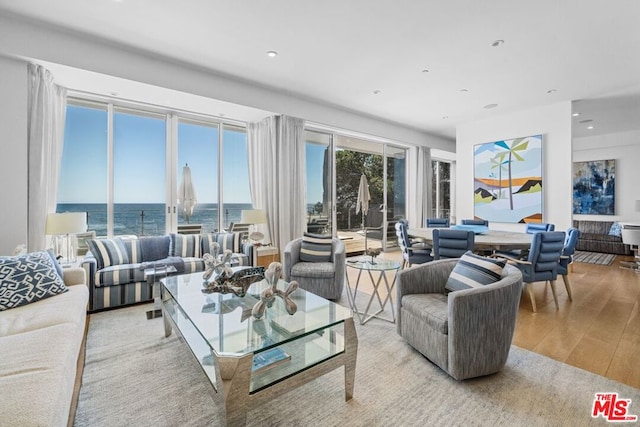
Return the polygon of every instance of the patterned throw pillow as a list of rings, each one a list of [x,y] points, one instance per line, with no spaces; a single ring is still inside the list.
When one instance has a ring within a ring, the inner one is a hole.
[[[501,279],[502,271],[506,264],[506,260],[483,257],[475,254],[468,250],[459,260],[448,278],[445,288],[449,292],[479,287],[493,283]]]
[[[202,256],[201,247],[201,235],[186,235],[171,233],[170,238],[169,256],[180,257],[194,257],[199,258]]]
[[[14,257],[0,257],[0,311],[28,304],[55,295],[66,292],[67,288],[57,271],[49,252],[41,251]]]
[[[332,253],[332,235],[319,235],[304,233],[301,245],[300,256],[300,260],[306,262],[330,262]]]
[[[613,222],[611,226],[608,234],[612,236],[615,236],[620,237],[622,234],[622,228],[621,224],[617,222]]]
[[[97,262],[97,269],[99,270],[105,267],[130,263],[128,254],[124,242],[119,238],[115,238],[111,239],[91,239],[87,240],[87,243],[89,250],[95,257]]]
[[[210,253],[214,242],[219,243],[219,252],[222,253],[228,249],[232,251],[232,253],[241,253],[242,251],[241,245],[242,241],[242,233],[238,232],[220,233],[216,232],[214,233],[209,233],[202,236],[202,254]]]

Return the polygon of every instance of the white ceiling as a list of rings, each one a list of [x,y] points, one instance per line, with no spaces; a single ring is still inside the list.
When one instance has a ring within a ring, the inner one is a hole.
[[[640,129],[640,2],[636,0],[542,0],[525,2],[509,0],[457,0],[441,1],[411,0],[237,1],[185,0],[173,2],[153,0],[20,0],[0,0],[0,10],[72,29],[250,81],[285,92],[389,120],[438,135],[455,138],[455,125],[562,101],[581,100],[573,107],[583,114],[575,120],[574,137]],[[585,126],[576,122],[590,118],[595,128],[587,133]],[[268,58],[266,52],[272,50],[279,52],[277,58]],[[110,88],[93,86],[90,90],[114,91]],[[494,40],[505,40],[500,47],[491,47]],[[493,109],[482,108],[489,104],[499,104]]]

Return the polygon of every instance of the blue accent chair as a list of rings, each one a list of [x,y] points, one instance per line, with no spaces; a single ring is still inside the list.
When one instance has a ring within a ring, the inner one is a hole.
[[[569,299],[572,301],[572,296],[570,283],[568,274],[569,266],[572,262],[573,255],[575,251],[580,232],[577,228],[568,228],[567,234],[562,254],[560,258],[558,269],[558,273],[562,276]]]
[[[401,248],[403,257],[402,268],[409,267],[413,264],[422,264],[433,260],[431,253],[431,248],[417,248],[411,245],[408,237],[406,221],[398,221],[395,225],[396,234],[400,248]]]
[[[538,232],[545,231],[553,231],[555,230],[555,226],[554,224],[546,223],[527,223],[526,226],[526,233],[531,234]]]
[[[425,226],[428,228],[449,228],[450,226],[450,222],[449,218],[427,218],[425,222]]]
[[[475,235],[473,231],[465,230],[439,229],[435,228],[432,233],[433,239],[433,247],[434,259],[460,258],[468,250],[473,251]]]
[[[542,232],[534,233],[528,255],[527,260],[521,260],[505,257],[514,263],[514,265],[520,269],[523,275],[523,281],[531,301],[533,312],[537,311],[534,294],[532,288],[533,283],[542,281],[550,283],[555,304],[557,309],[559,309],[555,284],[558,276],[561,255],[565,246],[565,232],[552,232]]]

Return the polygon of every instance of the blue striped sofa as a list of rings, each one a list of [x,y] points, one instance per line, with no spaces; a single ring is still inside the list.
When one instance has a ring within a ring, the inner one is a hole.
[[[212,242],[218,242],[221,252],[228,248],[232,251],[231,265],[253,265],[253,248],[251,244],[242,242],[242,233],[213,233],[194,235],[171,234],[163,236],[149,236],[136,239],[122,239],[117,237],[112,239],[92,239],[87,241],[89,248],[82,265],[86,273],[90,295],[89,312],[118,307],[153,300],[152,288],[144,277],[144,269],[156,265],[171,265],[177,268],[176,274],[187,274],[204,270],[203,254],[211,252]]]

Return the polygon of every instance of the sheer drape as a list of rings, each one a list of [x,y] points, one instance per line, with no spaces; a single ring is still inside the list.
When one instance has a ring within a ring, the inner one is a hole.
[[[306,227],[306,193],[304,123],[302,119],[285,116],[273,116],[256,123],[249,123],[247,130],[249,173],[249,181],[254,209],[264,209],[267,213],[267,228],[265,234],[265,240],[270,242],[282,251],[289,241],[302,235]]]
[[[432,179],[431,152],[429,147],[413,147],[409,149],[409,186],[407,194],[412,194],[416,197],[409,197],[408,202],[407,219],[411,227],[424,227],[425,221],[431,214],[432,205],[431,196]]]
[[[53,83],[53,77],[50,72],[40,65],[29,64],[28,69],[28,207],[28,251],[41,250],[46,247],[45,236],[45,226],[47,214],[55,212],[59,172],[62,153],[66,107],[66,90]]]

